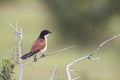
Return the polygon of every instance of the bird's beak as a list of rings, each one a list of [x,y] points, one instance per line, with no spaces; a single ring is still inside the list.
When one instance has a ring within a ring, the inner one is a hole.
[[[53,32],[48,32],[51,34]]]

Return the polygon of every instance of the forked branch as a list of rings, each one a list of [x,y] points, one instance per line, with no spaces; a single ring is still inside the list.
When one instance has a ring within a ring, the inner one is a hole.
[[[15,53],[13,52],[15,55],[18,54],[19,58],[20,69],[19,80],[22,80],[23,72],[23,65],[21,57],[22,55],[22,47],[21,49],[22,45],[23,35],[22,29],[21,27],[19,31],[18,28],[17,21],[16,23],[16,27],[15,27],[11,24],[8,22],[8,24],[12,30],[13,32],[16,36],[19,42],[18,43],[18,48],[17,46],[18,51]]]
[[[86,59],[93,60],[91,57],[92,56],[98,52],[105,44],[119,37],[120,37],[120,33],[119,35],[114,36],[106,40],[100,44],[98,48],[89,54],[87,55],[77,59],[73,61],[66,66],[66,71],[68,79],[69,80],[76,80],[76,78],[72,79],[70,67],[76,63],[77,63],[82,60]],[[97,58],[94,60],[98,59],[100,58]],[[78,77],[77,79],[79,79]]]

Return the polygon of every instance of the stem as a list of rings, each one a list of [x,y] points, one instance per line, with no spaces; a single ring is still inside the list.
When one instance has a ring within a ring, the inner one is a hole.
[[[18,44],[19,52],[19,57],[20,69],[19,80],[22,80],[23,74],[23,65],[21,57],[22,56],[21,52],[22,54],[21,44],[22,46],[22,35],[20,38],[19,46]]]
[[[16,36],[19,40],[18,47],[18,53],[15,53],[19,55],[19,61],[20,67],[19,80],[22,80],[23,74],[23,63],[21,58],[22,54],[22,50],[21,46],[22,46],[23,35],[22,28],[20,28],[20,32],[17,27],[19,27],[17,25],[17,21],[16,24],[16,28],[11,24],[8,22],[9,27],[10,26],[13,31],[13,34],[14,32]]]

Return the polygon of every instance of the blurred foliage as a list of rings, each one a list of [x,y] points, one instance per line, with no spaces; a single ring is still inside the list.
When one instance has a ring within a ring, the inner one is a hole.
[[[15,64],[10,61],[11,60],[3,59],[2,62],[2,64],[0,64],[0,70],[3,75],[4,73],[4,75],[7,79],[8,80],[15,80],[13,76],[14,72]],[[2,79],[0,78],[0,80],[4,80]]]
[[[59,30],[61,35],[65,40],[68,39],[75,41],[82,41],[83,43],[87,43],[99,41],[107,35],[103,34],[109,30],[107,24],[111,16],[115,15],[120,13],[120,1],[118,0],[50,0],[52,1],[47,0],[43,0],[46,4],[46,6],[48,6],[50,10],[56,18],[59,24]]]
[[[14,3],[18,0],[0,0],[0,4],[7,3]]]

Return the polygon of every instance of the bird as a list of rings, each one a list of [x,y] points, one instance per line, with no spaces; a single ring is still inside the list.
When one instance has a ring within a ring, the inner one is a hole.
[[[23,60],[28,58],[38,53],[38,52],[44,54],[47,49],[47,35],[51,33],[49,30],[42,30],[40,34],[37,39],[33,42],[30,52],[28,52],[28,53],[21,56],[21,60],[22,58]],[[36,59],[36,56],[35,57]]]

